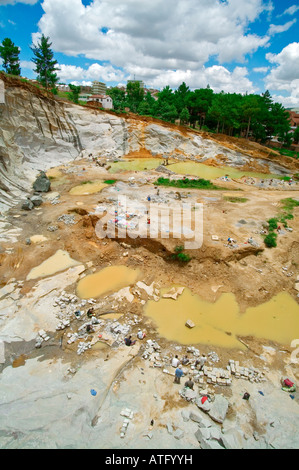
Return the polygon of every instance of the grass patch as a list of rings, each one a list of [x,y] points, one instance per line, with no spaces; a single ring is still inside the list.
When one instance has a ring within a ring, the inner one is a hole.
[[[230,196],[224,196],[224,200],[229,201],[227,202],[238,203],[244,203],[248,201],[248,200],[249,199],[245,198]]]
[[[280,200],[283,213],[279,215],[278,221],[280,222],[286,227],[288,226],[287,222],[288,220],[292,220],[294,217],[292,213],[294,209],[294,208],[299,206],[299,202],[292,198],[287,198]]]
[[[110,179],[105,181],[104,180],[104,184],[114,184],[117,180]]]
[[[81,182],[80,185],[91,184],[92,184],[92,181],[83,181],[85,182]]]
[[[153,183],[155,185],[159,185],[172,187],[183,188],[206,189],[211,189],[215,190],[222,189],[224,189],[216,186],[208,180],[204,179],[188,179],[188,178],[176,180],[171,180],[168,178],[159,177],[158,180]]]
[[[283,223],[284,227],[288,227],[287,221],[293,219],[294,217],[292,213],[294,208],[299,206],[299,202],[292,198],[285,198],[280,201],[281,203],[283,212],[274,218],[270,218],[267,222],[268,222],[268,229],[269,233],[265,236],[264,241],[265,245],[270,248],[277,246],[277,234],[273,231],[278,228],[278,223]]]
[[[282,209],[286,212],[294,211],[293,210],[294,208],[299,206],[299,201],[297,201],[292,198],[285,198],[280,201],[282,205]]]
[[[282,155],[287,156],[298,159],[299,158],[299,154],[298,152],[287,149],[278,149],[278,152]]]

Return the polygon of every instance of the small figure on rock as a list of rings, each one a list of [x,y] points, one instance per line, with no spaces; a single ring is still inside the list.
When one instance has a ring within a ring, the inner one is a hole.
[[[188,357],[186,356],[188,355],[185,355],[182,360],[183,361],[181,361],[183,365],[186,365],[190,362]]]
[[[89,324],[86,326],[86,332],[89,333],[93,333],[95,331],[93,327]]]
[[[180,384],[180,380],[181,378],[184,374],[181,368],[179,367],[177,367],[175,372],[175,376],[174,383]]]
[[[207,360],[207,358],[204,354],[199,358],[201,359],[196,360],[195,365],[196,368],[201,371],[203,368]]]
[[[94,314],[94,308],[92,307],[88,309],[87,313],[87,317],[91,318]]]
[[[185,387],[187,387],[191,389],[192,391],[193,389],[194,383],[191,378],[190,376],[188,380],[188,381],[185,382]]]
[[[136,342],[136,340],[132,341],[132,336],[130,335],[129,337],[124,339],[125,344],[128,346],[133,346]]]
[[[144,338],[146,335],[145,331],[144,333],[140,328],[137,333],[137,338],[141,340],[144,339]]]
[[[176,355],[172,360],[171,365],[173,366],[171,367],[177,368],[179,366],[180,362],[179,358],[178,360],[178,355]]]

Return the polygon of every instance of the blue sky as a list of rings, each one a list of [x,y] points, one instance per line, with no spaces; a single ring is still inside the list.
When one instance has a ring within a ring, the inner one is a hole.
[[[274,100],[288,107],[299,107],[299,5],[293,0],[154,0],[148,3],[144,0],[0,0],[0,41],[8,37],[21,49],[20,58],[23,77],[34,78],[31,45],[37,42],[42,33],[50,38],[55,57],[60,67],[59,75],[61,82],[83,84],[97,80],[105,82],[109,86],[124,84],[131,78],[143,80],[147,87],[161,89],[167,85],[175,89],[184,81],[191,89],[206,87],[208,83],[216,92],[262,93],[268,88]]]

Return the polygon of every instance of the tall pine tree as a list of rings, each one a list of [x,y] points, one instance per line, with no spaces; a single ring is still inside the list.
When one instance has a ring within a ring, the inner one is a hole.
[[[58,63],[54,58],[54,55],[51,49],[52,42],[51,44],[49,37],[42,36],[39,43],[30,48],[34,54],[33,61],[37,67],[33,70],[38,74],[37,79],[46,89],[50,88],[55,89],[55,86],[58,81],[58,77],[56,73],[59,69],[56,67]]]
[[[9,38],[5,38],[2,42],[0,46],[0,56],[3,61],[3,67],[6,73],[14,75],[20,75],[21,73],[19,57],[20,51],[19,47],[15,46],[15,44]]]

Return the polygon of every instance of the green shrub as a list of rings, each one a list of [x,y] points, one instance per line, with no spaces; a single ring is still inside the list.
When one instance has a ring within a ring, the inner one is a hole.
[[[172,259],[182,262],[186,263],[190,261],[191,259],[191,257],[187,254],[183,253],[184,247],[183,245],[179,245],[174,248],[175,253],[172,254]]]
[[[112,180],[107,180],[103,182],[106,184],[114,184],[117,180],[110,179]]]
[[[265,237],[264,242],[266,246],[270,248],[278,246],[277,245],[276,241],[277,237],[277,234],[273,232],[271,232]]]
[[[278,225],[277,226],[278,219],[276,218],[271,218],[267,221],[268,223],[268,225],[269,231],[273,231],[273,230],[277,229]]]
[[[208,180],[202,178],[196,179],[191,179],[187,178],[175,180],[170,180],[169,178],[159,177],[157,181],[154,182],[154,185],[171,186],[171,187],[184,188],[207,189],[223,189],[216,186]]]
[[[191,258],[188,254],[182,253],[178,253],[177,255],[177,259],[180,261],[184,262],[188,262],[192,259]]]

